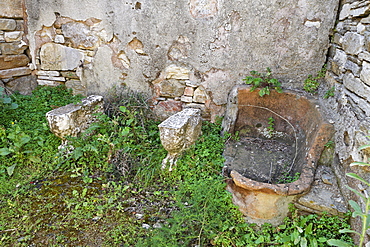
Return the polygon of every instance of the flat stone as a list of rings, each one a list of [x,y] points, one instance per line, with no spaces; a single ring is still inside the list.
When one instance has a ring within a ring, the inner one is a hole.
[[[359,78],[355,78],[353,74],[352,73],[348,73],[344,75],[343,79],[343,83],[346,88],[350,91],[356,94],[370,102],[370,87],[363,83]]]
[[[21,41],[23,33],[22,31],[14,31],[12,32],[5,32],[4,35],[4,40],[7,42],[12,42]]]
[[[57,81],[45,80],[37,80],[38,85],[43,86],[58,86],[62,85],[62,83]]]
[[[0,55],[0,70],[7,69],[15,68],[18,67],[22,67],[26,66],[29,62],[30,61],[28,57],[26,55],[22,54],[20,55]]]
[[[340,11],[339,20],[343,20],[349,16],[350,15],[351,5],[352,4],[345,4],[342,6],[342,10]]]
[[[351,71],[355,76],[359,76],[361,70],[360,66],[359,66],[355,63],[349,60],[347,60],[344,66],[344,68]]]
[[[0,43],[0,48],[2,55],[16,55],[23,54],[24,52],[28,47],[26,43],[22,41],[17,41],[19,42],[5,43]]]
[[[43,76],[58,76],[61,74],[57,71],[46,71],[38,70],[36,73],[36,75]]]
[[[9,31],[14,31],[16,28],[16,21],[13,19],[0,19],[0,30]]]
[[[352,55],[356,55],[362,51],[363,50],[364,42],[364,37],[361,35],[354,32],[347,32],[343,37],[342,43],[344,51]]]
[[[103,97],[98,95],[91,95],[84,99],[78,104],[70,104],[53,110],[46,113],[46,117],[48,121],[50,129],[57,137],[63,139],[67,136],[76,136],[88,128],[92,122],[96,121],[96,117],[93,115],[99,112],[103,112]]]
[[[345,201],[342,196],[339,190],[336,182],[335,177],[330,167],[323,166],[319,166],[316,171],[315,180],[311,189],[310,192],[303,196],[298,199],[297,203],[305,207],[307,211],[316,212],[326,212],[333,215],[343,215],[348,211]],[[331,178],[329,185],[323,181],[322,176]]]
[[[365,61],[364,61],[362,65],[362,69],[361,71],[360,78],[363,82],[369,86],[370,86],[370,63]]]
[[[189,96],[181,96],[181,100],[182,102],[191,103],[193,101],[193,97]]]
[[[370,5],[366,5],[368,6],[359,7],[361,8],[351,9],[350,14],[351,15],[354,17],[360,17],[368,15],[370,12]]]
[[[63,82],[67,80],[63,77],[57,76],[38,76],[38,79],[43,80],[44,80],[58,81]]]
[[[31,95],[33,90],[36,89],[37,85],[36,76],[32,75],[28,75],[30,76],[23,76],[10,81],[7,84],[6,82],[6,87],[8,88],[14,92],[19,92],[20,94],[27,95]]]
[[[159,119],[164,120],[174,114],[182,110],[183,108],[183,102],[174,100],[172,99],[168,99],[170,100],[163,101],[159,101],[157,105],[154,107],[154,111],[157,116]]]
[[[65,43],[65,39],[63,35],[56,35],[54,39],[55,44],[56,43],[60,43],[61,44]]]
[[[31,71],[29,67],[21,67],[17,68],[13,68],[11,69],[0,70],[0,79],[10,78],[13,77],[27,75],[31,74],[32,71]]]
[[[40,54],[41,64],[41,69],[46,70],[75,70],[80,64],[84,57],[83,53],[79,50],[58,44],[50,43],[45,43],[41,48]]]
[[[61,74],[63,77],[71,79],[79,79],[79,77],[76,72],[72,71],[62,71]]]
[[[366,51],[363,51],[358,55],[359,59],[366,60],[366,61],[370,62],[370,53]]]

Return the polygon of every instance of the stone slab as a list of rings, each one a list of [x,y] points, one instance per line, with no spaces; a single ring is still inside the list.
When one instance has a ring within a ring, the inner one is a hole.
[[[26,66],[29,62],[30,61],[28,57],[26,55],[22,54],[20,55],[0,55],[0,70],[7,69],[15,68],[18,67],[22,67]]]
[[[0,79],[4,79],[14,77],[26,75],[32,74],[30,73],[32,72],[29,67],[20,67],[18,68],[14,68],[10,69],[0,70]]]

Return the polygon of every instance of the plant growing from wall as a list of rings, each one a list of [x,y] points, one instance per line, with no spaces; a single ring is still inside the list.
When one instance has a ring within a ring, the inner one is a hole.
[[[318,89],[320,85],[319,79],[321,79],[325,77],[326,71],[326,65],[324,65],[320,71],[319,71],[315,77],[311,75],[309,75],[307,79],[304,81],[304,85],[303,88],[306,92],[314,94],[316,94]]]
[[[334,94],[335,90],[335,86],[332,87],[326,91],[324,97],[322,98],[327,99],[330,97],[332,97],[336,94]]]
[[[351,233],[359,235],[359,247],[363,247],[367,229],[370,229],[370,198],[366,190],[364,191],[357,190],[347,186],[347,188],[353,192],[362,199],[365,205],[362,208],[356,201],[350,200],[349,203],[353,209],[352,217],[360,217],[362,222],[362,228],[360,233],[356,231],[348,229],[343,229],[338,232],[343,233]],[[343,247],[354,246],[347,242],[340,240],[334,239],[330,239],[327,243],[331,246],[336,246]],[[365,179],[354,173],[346,173],[347,176],[355,179],[364,184],[368,187],[370,187],[370,182],[366,181]],[[352,166],[370,166],[370,164],[363,162],[355,162],[350,164]],[[359,148],[361,150],[370,147],[369,143],[368,145],[364,145]]]
[[[267,72],[265,73],[260,73],[256,71],[250,71],[251,76],[248,76],[244,79],[243,80],[246,84],[251,85],[252,85],[251,91],[252,93],[255,89],[260,88],[259,94],[262,98],[265,95],[269,95],[271,89],[275,89],[278,93],[282,93],[281,83],[276,79],[272,77],[272,73],[270,68],[268,67],[266,68]]]

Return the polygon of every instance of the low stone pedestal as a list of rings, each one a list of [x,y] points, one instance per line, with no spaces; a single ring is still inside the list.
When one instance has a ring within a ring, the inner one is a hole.
[[[162,165],[162,169],[166,168],[167,163],[169,165],[169,169],[171,172],[173,164],[175,164],[178,157],[185,149],[194,144],[201,132],[201,118],[200,109],[187,108],[177,113],[168,118],[159,125],[160,136],[161,142],[164,147],[168,152],[167,157],[163,160]]]
[[[51,131],[58,137],[64,140],[66,136],[77,136],[81,132],[87,129],[91,123],[95,121],[94,113],[103,112],[103,97],[98,95],[91,95],[84,99],[78,104],[70,104],[58,108],[53,110],[46,113],[46,117]]]

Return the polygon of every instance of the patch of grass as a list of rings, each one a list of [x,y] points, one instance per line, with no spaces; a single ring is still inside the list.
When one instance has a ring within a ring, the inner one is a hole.
[[[231,196],[225,189],[226,184],[222,175],[224,143],[229,136],[220,137],[221,126],[220,121],[216,123],[204,122],[201,136],[193,147],[188,149],[178,161],[175,169],[172,173],[161,169],[161,162],[166,154],[160,143],[157,121],[146,118],[151,114],[145,96],[127,90],[119,93],[115,93],[105,107],[105,113],[98,116],[99,120],[80,136],[69,140],[74,149],[57,151],[61,141],[51,134],[46,125],[45,113],[54,107],[73,102],[77,99],[64,88],[40,88],[31,96],[17,96],[15,100],[19,107],[10,111],[3,109],[1,113],[1,140],[3,147],[14,148],[12,152],[0,157],[1,172],[0,179],[0,246],[7,246],[151,246],[268,246],[277,244],[281,246],[295,246],[293,238],[298,233],[301,239],[316,239],[321,247],[321,237],[348,238],[345,234],[336,234],[338,229],[345,228],[346,221],[334,217],[302,216],[294,215],[278,228],[266,225],[259,229],[254,225],[246,224],[237,208],[231,203]],[[298,229],[307,229],[304,234]]]

